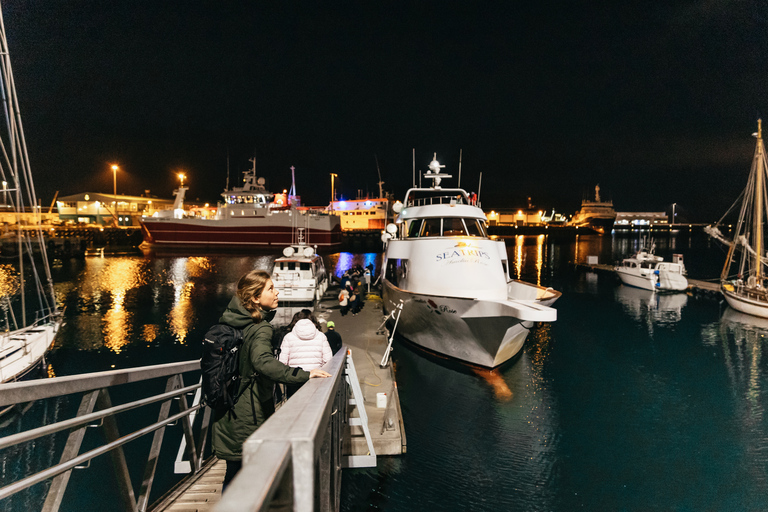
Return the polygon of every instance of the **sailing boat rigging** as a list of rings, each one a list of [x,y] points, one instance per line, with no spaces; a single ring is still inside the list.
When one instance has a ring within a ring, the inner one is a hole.
[[[762,134],[761,122],[759,118],[757,131],[754,135],[757,140],[751,168],[746,187],[740,198],[715,226],[708,226],[705,230],[709,235],[725,243],[729,247],[725,263],[721,275],[721,290],[728,304],[735,310],[759,317],[768,318],[768,293],[766,289],[766,266],[768,259],[765,255],[765,228],[768,223],[766,216],[768,172],[768,166]],[[727,239],[717,227],[739,202],[741,203],[739,216],[732,239]]]
[[[43,234],[39,222],[32,229],[24,229],[21,224],[21,212],[34,211],[37,201],[25,140],[8,48],[4,20],[0,11],[0,99],[2,103],[0,115],[0,178],[12,186],[8,191],[9,206],[16,212],[16,233],[18,253],[19,295],[10,294],[0,297],[0,305],[5,313],[5,331],[0,333],[0,382],[4,383],[22,378],[40,365],[49,349],[62,322],[62,316],[57,307]],[[40,249],[32,249],[35,243]],[[39,254],[40,258],[36,260],[35,254]],[[27,309],[34,309],[34,315]]]

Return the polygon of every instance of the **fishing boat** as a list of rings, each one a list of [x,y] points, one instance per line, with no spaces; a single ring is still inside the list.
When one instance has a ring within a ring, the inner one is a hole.
[[[708,234],[729,246],[724,266],[721,275],[721,290],[728,304],[737,311],[762,318],[768,318],[768,293],[766,289],[765,265],[768,261],[765,244],[766,240],[766,182],[768,182],[768,166],[766,162],[765,146],[762,137],[761,120],[758,120],[758,131],[752,135],[756,137],[756,146],[746,187],[740,197],[717,223],[704,229]],[[731,237],[725,237],[718,227],[726,222],[726,217],[738,208],[739,216]]]
[[[0,12],[0,57],[2,61],[0,86],[5,122],[0,124],[0,174],[4,183],[11,187],[4,187],[5,202],[18,214],[14,234],[18,259],[15,265],[1,265],[0,270],[0,325],[4,322],[4,331],[0,333],[0,382],[6,383],[38,375],[37,371],[45,368],[45,358],[62,323],[62,315],[57,307],[44,236],[39,223],[34,226],[21,226],[20,213],[33,210],[38,204],[24,136],[7,43],[4,24]]]
[[[275,259],[272,278],[280,303],[313,303],[320,300],[328,287],[328,277],[322,259],[316,252],[314,248],[305,244],[303,237],[303,230],[299,230],[296,242],[283,250],[283,256]]]
[[[142,228],[143,242],[147,246],[155,248],[251,249],[260,247],[287,246],[292,243],[293,234],[297,226],[305,229],[307,241],[318,247],[333,247],[342,244],[342,235],[339,217],[332,215],[320,209],[299,209],[291,199],[295,195],[277,194],[265,190],[265,178],[256,176],[256,158],[251,158],[252,168],[244,172],[243,186],[228,188],[222,193],[223,201],[219,203],[215,217],[207,218],[183,215],[182,210],[174,206],[175,215],[143,217],[139,221]],[[177,204],[180,193],[184,193],[185,187],[176,190]],[[295,191],[295,181],[291,191]]]
[[[654,253],[655,246],[652,241],[649,249],[643,248],[631,257],[623,259],[620,265],[616,266],[615,270],[621,281],[626,285],[658,292],[673,292],[684,291],[689,287],[685,276],[686,272],[682,254],[673,254],[672,262],[668,262]]]
[[[386,245],[383,266],[383,305],[385,312],[392,312],[396,332],[411,342],[429,351],[481,367],[494,368],[515,356],[523,346],[528,333],[535,322],[554,322],[558,314],[551,306],[561,294],[553,289],[511,279],[505,242],[489,238],[483,211],[472,203],[466,191],[460,188],[441,188],[441,180],[452,177],[443,173],[435,155],[424,178],[433,183],[430,188],[409,188],[403,202],[393,205],[397,216],[395,223],[388,225],[382,238]]]
[[[611,233],[617,216],[612,201],[605,201],[601,200],[599,185],[595,185],[595,200],[584,199],[581,206],[569,223],[569,225],[581,228],[588,228],[600,234]]]

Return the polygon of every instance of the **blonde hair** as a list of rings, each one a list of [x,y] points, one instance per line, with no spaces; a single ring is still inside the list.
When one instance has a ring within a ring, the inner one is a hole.
[[[268,272],[261,270],[253,270],[240,278],[237,287],[237,295],[241,302],[244,308],[250,312],[252,317],[256,323],[261,321],[264,313],[260,305],[253,301],[254,297],[258,300],[271,277]]]

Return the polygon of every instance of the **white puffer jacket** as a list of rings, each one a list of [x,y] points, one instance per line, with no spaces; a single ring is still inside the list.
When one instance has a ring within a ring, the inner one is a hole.
[[[331,359],[333,354],[325,335],[319,331],[313,322],[308,319],[302,319],[297,322],[292,331],[286,334],[282,341],[279,361],[291,367],[300,367],[306,371],[324,366]]]

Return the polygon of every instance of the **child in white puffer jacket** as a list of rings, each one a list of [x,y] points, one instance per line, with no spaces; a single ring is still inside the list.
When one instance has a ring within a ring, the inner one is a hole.
[[[332,359],[333,354],[326,337],[310,319],[302,319],[297,322],[291,332],[287,333],[282,341],[279,361],[291,367],[300,367],[307,371],[323,366]]]

